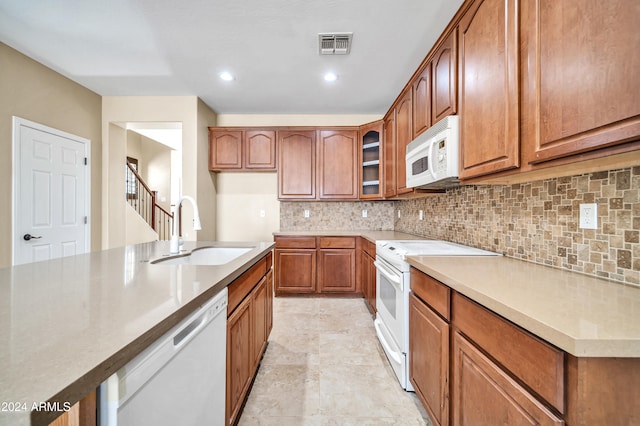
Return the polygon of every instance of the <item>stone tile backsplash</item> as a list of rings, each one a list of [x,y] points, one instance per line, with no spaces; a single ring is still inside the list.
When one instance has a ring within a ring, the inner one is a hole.
[[[280,202],[280,231],[315,231],[338,230],[393,230],[394,224],[393,218],[394,210],[394,201],[382,201],[368,202]],[[362,209],[367,210],[367,218],[362,217]],[[309,210],[309,218],[304,217],[304,210]]]
[[[461,187],[430,197],[395,202],[395,210],[401,210],[401,219],[393,214],[395,230],[419,235],[431,239],[442,239],[498,252],[511,257],[605,278],[629,284],[640,285],[640,167],[629,168],[509,185],[485,185]],[[579,206],[583,203],[597,203],[597,230],[579,229]],[[419,221],[419,210],[425,211],[425,220]]]
[[[542,180],[512,185],[480,185],[465,186],[429,197],[397,201],[349,202],[280,202],[280,231],[371,230],[394,230],[419,235],[429,239],[441,239],[498,252],[511,257],[604,278],[628,284],[640,285],[640,166],[630,168]],[[597,203],[598,229],[579,229],[579,205],[583,203]],[[424,210],[425,220],[419,221],[419,210]],[[304,209],[309,209],[310,217],[304,218]],[[362,218],[362,209],[367,209],[368,217]],[[398,209],[402,217],[397,218]]]

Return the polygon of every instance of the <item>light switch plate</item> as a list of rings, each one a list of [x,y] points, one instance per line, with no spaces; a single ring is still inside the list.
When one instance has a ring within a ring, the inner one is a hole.
[[[422,220],[420,221],[424,220],[424,212],[423,210],[419,210],[419,220]]]
[[[598,229],[597,220],[597,203],[588,203],[586,204],[580,204],[580,214],[579,221],[581,229]]]
[[[362,216],[363,218],[367,218],[368,217],[368,213],[366,209],[363,209],[362,212]]]

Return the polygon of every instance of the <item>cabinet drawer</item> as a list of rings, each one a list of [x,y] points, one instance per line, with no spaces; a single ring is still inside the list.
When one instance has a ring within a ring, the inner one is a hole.
[[[439,314],[448,321],[450,320],[450,295],[451,291],[449,287],[416,269],[412,267],[410,273],[411,290],[421,299],[429,305]]]
[[[276,248],[293,248],[312,249],[316,248],[316,237],[290,237],[286,236],[284,237],[275,237]]]
[[[452,322],[459,330],[523,383],[561,412],[565,413],[564,394],[564,353],[463,296],[454,292],[452,299]]]
[[[228,300],[227,313],[229,317],[236,308],[251,292],[256,285],[267,272],[270,266],[267,263],[267,256],[265,256],[228,286]]]
[[[375,243],[373,243],[365,238],[362,238],[362,248],[367,254],[373,258],[375,258],[376,254],[376,247]]]
[[[355,237],[320,237],[320,248],[355,248],[356,246]]]

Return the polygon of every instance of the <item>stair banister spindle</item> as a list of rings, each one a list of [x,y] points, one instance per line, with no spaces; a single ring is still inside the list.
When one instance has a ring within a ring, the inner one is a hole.
[[[172,228],[173,214],[169,212],[157,203],[157,198],[158,191],[151,190],[134,168],[131,163],[127,162],[126,189],[126,197],[128,202],[136,211],[150,226],[158,235],[159,240],[166,240],[170,239],[170,229]],[[133,194],[130,189],[133,189]]]

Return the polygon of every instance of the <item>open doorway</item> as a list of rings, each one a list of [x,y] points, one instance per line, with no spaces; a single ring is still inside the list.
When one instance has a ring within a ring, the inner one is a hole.
[[[182,174],[182,123],[166,122],[130,122],[125,125],[126,154],[127,162],[124,166],[125,178],[125,192],[128,205],[126,217],[126,245],[157,240],[166,240],[170,238],[172,218],[171,213],[172,200],[176,199],[180,191],[180,178]]]

